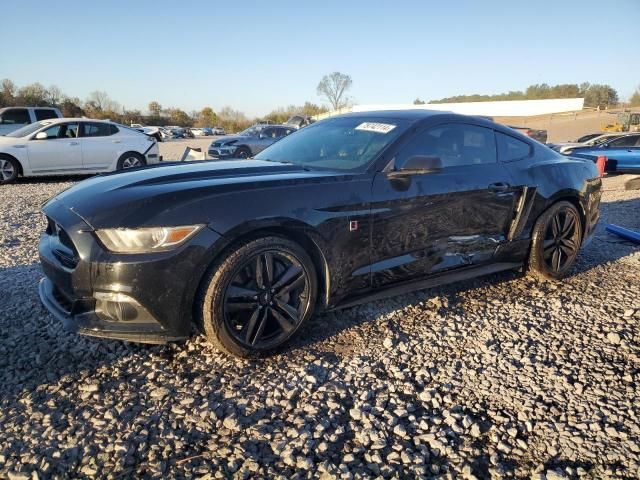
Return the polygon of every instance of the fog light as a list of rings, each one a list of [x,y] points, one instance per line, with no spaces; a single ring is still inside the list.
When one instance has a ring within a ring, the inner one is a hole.
[[[152,323],[157,324],[156,320],[150,314],[137,300],[125,294],[117,292],[94,292],[94,298],[96,299],[95,312],[100,319],[111,322],[137,323]]]

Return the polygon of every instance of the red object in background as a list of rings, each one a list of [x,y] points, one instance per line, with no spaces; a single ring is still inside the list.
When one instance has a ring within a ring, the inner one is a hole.
[[[597,167],[601,177],[604,175],[607,161],[607,157],[603,156],[598,156],[596,161],[596,165]]]

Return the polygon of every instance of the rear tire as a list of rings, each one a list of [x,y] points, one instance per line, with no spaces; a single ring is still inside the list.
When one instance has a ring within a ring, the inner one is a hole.
[[[140,167],[146,166],[146,161],[144,157],[140,154],[136,152],[127,152],[120,157],[117,164],[117,170],[123,170]]]
[[[542,280],[559,280],[568,276],[576,260],[582,240],[582,225],[579,212],[573,204],[567,201],[560,201],[549,208],[540,216],[533,227],[531,252],[529,258],[529,273]]]
[[[7,184],[15,182],[19,175],[20,171],[20,166],[18,162],[13,158],[8,156],[0,156],[0,184]]]
[[[227,353],[244,358],[264,356],[291,340],[313,314],[317,292],[317,277],[313,262],[304,249],[294,242],[280,237],[270,236],[252,240],[240,246],[210,267],[202,283],[196,306],[201,328],[210,342]]]

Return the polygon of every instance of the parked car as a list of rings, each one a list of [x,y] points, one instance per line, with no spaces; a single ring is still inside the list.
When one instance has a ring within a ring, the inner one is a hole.
[[[598,220],[602,181],[593,162],[565,157],[508,128],[486,120],[444,112],[407,110],[348,114],[325,119],[280,140],[250,160],[181,163],[89,179],[79,183],[43,204],[48,226],[40,244],[40,257],[45,276],[39,285],[42,302],[69,329],[88,335],[146,342],[161,342],[189,337],[194,322],[213,344],[242,357],[263,355],[289,341],[317,311],[340,308],[383,297],[509,269],[527,268],[532,274],[552,281],[569,276],[581,245],[591,237]]]
[[[155,139],[131,128],[108,121],[94,120],[83,118],[63,118],[36,122],[14,131],[0,138],[0,184],[12,183],[19,176],[86,174],[119,170],[153,164],[159,162],[159,150]]]
[[[192,132],[190,128],[184,128],[183,131],[183,138],[194,138],[195,136],[193,132]]]
[[[213,130],[213,129],[208,127],[204,127],[203,129],[202,127],[203,134],[206,136],[210,136],[214,135]]]
[[[205,134],[204,129],[200,128],[193,128],[192,127],[191,132],[194,136],[205,136]]]
[[[548,144],[549,147],[563,154],[570,154],[576,147],[588,147],[595,146],[623,135],[620,133],[601,133],[596,136],[589,138],[586,140],[580,141],[583,137],[579,138],[574,142],[561,142],[552,144]]]
[[[0,135],[5,135],[25,126],[38,121],[62,117],[61,111],[56,108],[42,107],[6,107],[0,109]]]
[[[146,126],[139,124],[132,123],[130,127],[138,131],[154,138],[159,142],[162,142],[164,138],[160,129],[160,127]]]
[[[315,122],[314,118],[304,115],[295,115],[290,117],[285,124],[288,125],[294,126],[297,128],[301,128],[309,125]]]
[[[588,159],[595,162],[599,156],[605,156],[607,160],[605,172],[640,173],[640,133],[634,134],[624,134],[611,139],[594,146],[574,148],[570,153],[571,157],[576,157]]]
[[[209,147],[208,152],[209,156],[215,159],[230,158],[238,158],[243,159],[251,157],[282,138],[297,130],[295,126],[279,125],[257,124],[236,135],[230,136],[226,136],[222,139],[213,141]]]
[[[548,137],[547,130],[532,129],[527,127],[509,126],[511,128],[541,143],[546,143]]]
[[[214,127],[212,130],[212,135],[222,135],[222,136],[226,135],[226,131],[222,128],[220,127]]]

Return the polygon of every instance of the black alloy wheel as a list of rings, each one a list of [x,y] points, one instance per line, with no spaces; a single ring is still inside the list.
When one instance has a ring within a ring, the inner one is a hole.
[[[231,354],[242,357],[252,357],[261,356],[279,347],[291,339],[313,314],[317,292],[317,279],[314,264],[307,252],[297,243],[281,237],[268,236],[252,240],[233,249],[225,256],[211,265],[202,282],[197,305],[201,327],[209,341]]]
[[[580,220],[575,209],[569,208],[562,208],[556,212],[547,225],[543,247],[543,257],[548,268],[557,273],[561,272],[566,268],[568,264],[573,263],[579,248],[579,224]]]
[[[225,322],[228,329],[239,343],[248,348],[268,349],[282,343],[299,325],[304,313],[308,308],[309,299],[307,274],[299,261],[294,257],[278,251],[267,251],[248,260],[232,280],[226,291],[224,308]]]
[[[532,244],[529,262],[529,270],[542,279],[557,280],[567,276],[576,260],[582,241],[582,225],[579,212],[573,204],[567,201],[560,201],[552,206],[540,216],[534,227],[532,235]]]

